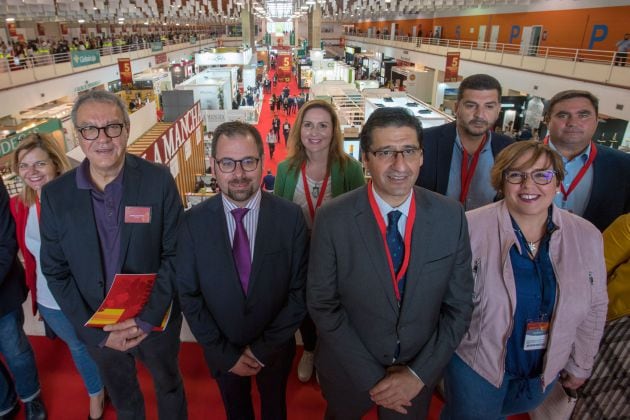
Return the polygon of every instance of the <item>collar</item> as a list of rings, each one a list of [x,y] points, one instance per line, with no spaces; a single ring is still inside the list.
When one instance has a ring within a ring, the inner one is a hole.
[[[251,210],[255,210],[260,208],[261,194],[260,188],[258,189],[254,196],[250,199],[244,207]],[[239,207],[232,202],[222,193],[222,200],[224,208],[226,212],[230,212],[235,209]]]
[[[487,133],[488,139],[485,144],[483,150],[482,148],[481,153],[484,153],[491,150],[492,131],[488,131]],[[463,148],[457,127],[456,128],[455,132],[456,130],[455,144],[460,152],[463,152]]]
[[[90,162],[86,157],[81,163],[77,169],[76,174],[76,180],[77,188],[87,190],[91,190],[98,191],[93,182],[91,178],[90,172]],[[115,179],[107,185],[116,185],[122,187],[122,183],[125,164]]]
[[[412,193],[410,192],[405,200],[401,205],[397,207],[393,207],[389,205],[386,201],[382,199],[374,188],[373,183],[371,187],[376,201],[376,202],[383,218],[386,222],[388,220],[387,215],[391,210],[397,210],[404,214],[405,218],[409,216],[409,211],[412,197]]]
[[[566,157],[559,153],[557,149],[550,138],[548,142],[548,144],[552,150],[553,150],[558,153],[561,157],[564,164],[578,159],[582,159],[583,162],[585,162],[589,159],[591,151],[592,143],[593,142],[589,141],[588,147],[580,154],[571,160],[567,159]]]

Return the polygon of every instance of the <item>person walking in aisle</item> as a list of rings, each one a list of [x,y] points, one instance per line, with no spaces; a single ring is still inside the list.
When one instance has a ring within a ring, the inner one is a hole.
[[[275,146],[278,140],[276,133],[273,129],[270,129],[268,135],[267,133],[266,141],[268,146],[270,158],[270,160],[273,160],[273,155],[275,151]]]
[[[79,144],[86,157],[80,166],[49,182],[41,190],[41,266],[53,296],[96,362],[118,418],[122,420],[145,419],[144,401],[137,378],[136,360],[141,361],[153,375],[159,417],[165,419],[187,419],[187,407],[183,384],[178,364],[179,340],[182,318],[174,288],[174,264],[177,229],[183,208],[173,177],[167,168],[126,153],[130,127],[129,115],[119,97],[106,91],[91,91],[77,98],[70,115],[79,139]],[[156,279],[147,301],[137,317],[102,328],[84,326],[101,304],[117,273],[156,273]],[[170,318],[163,332],[152,330],[161,324],[170,307]]]
[[[456,121],[451,123],[429,128],[424,131],[424,155],[425,161],[417,181],[417,185],[459,201],[467,211],[492,202],[496,199],[496,193],[490,183],[489,174],[496,155],[504,148],[514,142],[511,138],[493,131],[501,109],[501,97],[502,89],[500,84],[494,77],[484,74],[477,74],[466,77],[460,84],[455,109]]]
[[[33,315],[39,310],[41,316],[53,333],[67,344],[76,367],[89,394],[89,419],[100,419],[104,411],[104,389],[97,366],[89,354],[85,344],[78,338],[73,326],[61,310],[51,293],[41,269],[39,222],[40,196],[42,187],[71,168],[65,155],[52,136],[45,134],[31,134],[22,140],[13,155],[13,168],[25,184],[21,194],[11,198],[11,212],[15,220],[18,245],[23,257],[26,271],[26,283],[31,292]]]
[[[287,119],[285,119],[285,122],[284,122],[282,127],[284,139],[285,139],[285,146],[288,146],[289,133],[290,133],[291,126]]]
[[[326,418],[343,420],[360,418],[376,404],[380,419],[423,419],[427,416],[434,386],[470,323],[473,285],[470,246],[464,211],[458,203],[414,185],[422,163],[422,129],[417,118],[402,108],[379,108],[370,115],[360,134],[363,159],[373,178],[368,185],[347,193],[319,209],[313,230],[307,280],[307,306],[320,335],[315,360],[324,397],[327,401]]]
[[[566,174],[560,187],[560,192],[554,198],[555,205],[583,217],[603,231],[620,215],[630,212],[630,183],[625,181],[630,179],[630,154],[592,142],[598,123],[598,99],[588,91],[568,90],[555,94],[549,102],[544,118],[548,128],[549,137],[543,141],[561,155]]]
[[[26,413],[24,417],[28,420],[43,420],[47,418],[46,411],[40,395],[41,389],[32,348],[23,328],[24,318],[22,304],[26,299],[28,292],[25,282],[24,270],[18,259],[18,245],[16,239],[15,225],[10,210],[10,198],[0,176],[0,353],[4,360],[0,360],[0,417],[9,419],[14,418],[20,410],[19,398],[24,404]]]
[[[606,275],[601,234],[590,222],[553,205],[553,198],[560,189],[564,174],[561,157],[547,146],[537,141],[522,141],[505,148],[497,157],[491,172],[493,186],[505,199],[466,213],[473,255],[474,307],[471,324],[445,372],[446,403],[441,416],[441,420],[497,420],[536,408],[557,384],[575,391],[590,375],[603,331],[607,307]]]
[[[277,138],[279,139],[280,137],[281,121],[277,113],[275,113],[272,122],[272,128],[275,133]],[[280,101],[281,101],[281,99],[277,99]]]
[[[327,101],[315,100],[307,103],[298,114],[289,138],[289,153],[287,158],[278,165],[277,176],[274,194],[300,204],[310,230],[317,209],[332,198],[364,185],[363,168],[359,162],[345,154],[343,150],[343,136],[335,109]],[[317,335],[315,327],[308,314],[300,327],[304,350],[298,368],[298,379],[303,382],[308,382],[313,375],[313,364]]]
[[[176,272],[178,289],[184,313],[192,331],[203,350],[208,366],[219,387],[228,419],[254,419],[251,392],[252,377],[255,377],[261,401],[261,419],[266,420],[287,419],[286,387],[295,351],[295,333],[306,312],[304,297],[308,239],[306,226],[300,207],[260,190],[264,154],[261,136],[253,126],[242,122],[226,122],[217,127],[213,134],[211,161],[222,193],[207,200],[185,213],[178,237]]]

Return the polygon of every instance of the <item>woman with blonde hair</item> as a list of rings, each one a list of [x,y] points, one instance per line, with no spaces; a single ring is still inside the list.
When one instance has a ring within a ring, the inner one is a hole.
[[[278,165],[274,194],[291,200],[302,207],[309,229],[312,228],[316,210],[328,200],[365,184],[362,164],[346,154],[343,149],[343,136],[336,111],[330,103],[322,100],[312,100],[302,106],[289,133],[289,153],[287,158]],[[304,345],[304,352],[298,366],[298,379],[305,383],[311,378],[313,370],[313,353],[316,342],[316,329],[308,314],[300,329]]]
[[[68,345],[75,364],[84,382],[90,398],[89,411],[89,419],[102,419],[104,408],[104,389],[97,366],[89,354],[85,345],[77,336],[72,325],[63,313],[49,289],[40,264],[40,251],[41,241],[39,228],[40,198],[42,187],[71,168],[64,153],[51,135],[35,133],[24,138],[14,152],[13,159],[13,168],[25,184],[22,193],[11,199],[10,208],[16,224],[16,235],[19,247],[24,258],[27,285],[30,290],[34,314],[38,311],[50,329]]]

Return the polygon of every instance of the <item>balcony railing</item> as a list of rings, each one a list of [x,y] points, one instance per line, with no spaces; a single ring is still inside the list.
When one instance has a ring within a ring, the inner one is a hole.
[[[372,36],[351,34],[347,36],[349,41],[365,42],[391,46],[421,52],[435,53],[445,55],[447,51],[461,51],[461,59],[468,59],[506,67],[536,71],[544,73],[624,87],[630,87],[630,61],[627,68],[622,66],[617,52],[604,50],[578,49],[544,46],[533,46],[523,47],[517,44],[512,44],[418,37],[395,36],[393,40],[389,35]]]

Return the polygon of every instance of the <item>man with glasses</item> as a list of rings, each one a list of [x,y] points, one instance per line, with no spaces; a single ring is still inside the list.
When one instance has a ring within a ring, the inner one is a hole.
[[[494,77],[484,74],[476,74],[467,77],[460,84],[455,107],[456,121],[425,130],[424,147],[425,164],[421,169],[417,185],[447,196],[462,203],[465,210],[471,210],[493,202],[496,197],[496,193],[490,183],[490,170],[494,163],[495,156],[504,148],[513,142],[512,138],[493,132],[494,126],[501,110],[501,85]]]
[[[307,295],[308,309],[319,331],[319,345],[314,356],[322,390],[328,403],[326,419],[359,419],[376,403],[380,419],[401,418],[426,418],[434,386],[470,323],[473,285],[468,231],[463,209],[455,202],[413,185],[423,163],[422,129],[417,118],[401,108],[380,108],[373,112],[362,129],[360,137],[363,160],[372,178],[369,184],[336,198],[318,211],[313,230],[308,274]]]
[[[174,181],[168,169],[126,153],[130,124],[125,105],[116,95],[102,91],[93,91],[79,97],[74,105],[71,116],[85,158],[79,167],[48,183],[43,190],[41,204],[42,269],[53,295],[97,364],[119,419],[145,419],[144,400],[137,381],[136,358],[152,373],[160,418],[187,419],[187,410],[183,384],[178,365],[179,339],[182,318],[174,290],[174,263],[177,229],[182,212],[182,204]],[[96,312],[110,288],[117,273],[140,274],[145,272],[157,275],[147,302],[137,317],[102,328],[85,327],[85,323]],[[154,327],[159,326],[171,306],[170,318],[163,332],[152,331]]]
[[[183,311],[194,335],[203,348],[207,363],[220,389],[227,417],[231,419],[254,419],[251,397],[251,378],[255,376],[261,402],[261,418],[265,420],[287,419],[285,388],[295,352],[294,334],[306,313],[304,299],[307,253],[307,228],[301,208],[293,203],[260,190],[263,166],[263,143],[260,133],[251,125],[236,121],[221,124],[213,133],[211,162],[221,193],[186,212],[179,232],[176,267],[178,288]]]

